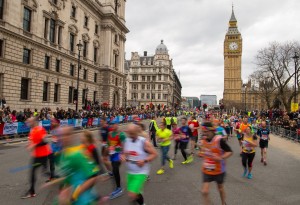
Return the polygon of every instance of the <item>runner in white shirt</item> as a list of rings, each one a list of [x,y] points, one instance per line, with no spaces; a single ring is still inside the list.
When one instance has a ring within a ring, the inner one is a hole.
[[[142,193],[144,184],[150,171],[150,162],[156,158],[158,154],[152,144],[143,137],[139,135],[139,127],[131,123],[127,128],[126,133],[128,137],[126,139],[124,143],[124,152],[121,158],[123,162],[126,161],[127,173],[127,183],[128,195],[132,204],[136,203],[140,205],[144,205],[144,199]]]

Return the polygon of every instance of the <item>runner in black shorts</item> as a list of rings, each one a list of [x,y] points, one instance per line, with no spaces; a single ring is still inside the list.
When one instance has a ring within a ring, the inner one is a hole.
[[[261,149],[261,163],[264,163],[265,167],[267,164],[266,160],[267,154],[268,143],[270,139],[269,133],[270,135],[270,132],[266,125],[266,121],[262,121],[261,126],[262,127],[258,129],[257,134],[260,138],[259,145]]]
[[[203,179],[202,193],[204,200],[204,204],[207,205],[211,204],[209,197],[209,192],[210,182],[216,181],[220,195],[222,203],[222,205],[226,205],[225,198],[224,182],[225,174],[225,159],[232,155],[232,150],[226,142],[220,135],[216,135],[216,130],[212,123],[208,122],[202,123],[202,129],[203,139],[201,142],[201,150],[199,154],[200,157],[203,157],[203,167],[202,165]]]

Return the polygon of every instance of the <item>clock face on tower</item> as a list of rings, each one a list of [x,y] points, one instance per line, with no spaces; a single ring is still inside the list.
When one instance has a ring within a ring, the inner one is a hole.
[[[235,42],[233,42],[229,44],[229,49],[233,51],[236,51],[238,48],[238,44]]]

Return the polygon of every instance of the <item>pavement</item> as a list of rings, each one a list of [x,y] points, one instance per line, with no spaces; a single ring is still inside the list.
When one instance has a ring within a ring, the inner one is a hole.
[[[234,152],[233,156],[227,160],[227,173],[225,187],[228,205],[300,205],[300,177],[298,177],[300,168],[300,144],[272,135],[268,151],[268,166],[263,166],[260,162],[260,153],[258,147],[253,167],[253,179],[251,180],[241,177],[243,170],[239,153],[239,148],[237,139],[233,138],[228,141]],[[167,168],[164,175],[155,175],[160,165],[160,158],[158,158],[152,163],[151,180],[146,183],[144,196],[146,205],[198,205],[203,204],[200,190],[202,181],[201,166],[202,159],[196,158],[193,163],[186,165],[181,165],[182,157],[179,151],[174,169]],[[31,199],[21,200],[20,197],[29,187],[28,178],[29,170],[26,168],[30,159],[29,153],[25,149],[26,142],[19,142],[17,143],[0,145],[0,194],[1,204],[10,205],[47,205],[51,203],[57,192],[56,188],[41,190],[37,189],[38,196]],[[108,195],[113,190],[114,186],[113,179],[97,184],[97,190],[103,195]],[[210,197],[214,205],[221,204],[215,184],[212,184]],[[128,205],[128,199],[125,191],[124,195],[110,202],[111,205]],[[126,189],[125,171],[125,166],[121,165],[121,173],[123,187]],[[38,180],[37,187],[41,186],[47,178],[37,175]],[[17,167],[24,167],[25,169],[15,173],[11,173],[10,170]],[[93,131],[94,135],[97,136],[98,131]],[[77,133],[74,137],[78,137],[81,133]],[[173,149],[168,153],[172,156]],[[145,122],[146,127],[150,122]]]

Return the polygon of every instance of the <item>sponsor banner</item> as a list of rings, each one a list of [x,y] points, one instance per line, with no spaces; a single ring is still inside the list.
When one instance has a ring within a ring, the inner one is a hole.
[[[60,126],[68,126],[68,120],[60,120]]]
[[[44,120],[42,121],[42,125],[48,132],[50,130],[51,126],[51,120]]]
[[[18,127],[17,132],[18,134],[29,133],[30,132],[30,128],[29,125],[28,127],[26,123],[22,122],[18,122]]]
[[[6,135],[16,134],[18,129],[18,122],[13,122],[15,123],[5,123],[4,126],[3,130],[3,134]]]
[[[93,118],[89,118],[87,124],[87,126],[92,126],[93,124]]]
[[[98,126],[99,124],[99,118],[94,118],[92,122],[93,127],[94,126]]]
[[[123,122],[123,116],[119,116],[119,121],[122,122]]]
[[[76,120],[72,119],[68,119],[68,125],[74,127],[74,121]]]
[[[75,119],[74,127],[82,127],[82,119]]]
[[[82,127],[86,127],[88,122],[88,120],[89,119],[85,118],[83,119],[82,120]]]

